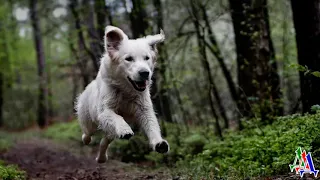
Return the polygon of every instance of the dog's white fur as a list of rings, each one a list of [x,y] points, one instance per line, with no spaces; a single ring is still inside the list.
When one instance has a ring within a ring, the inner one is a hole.
[[[82,139],[84,144],[89,144],[91,140],[91,136],[98,130],[102,130],[105,134],[100,143],[100,149],[96,160],[101,163],[107,161],[107,156],[106,152],[109,144],[116,138],[127,137],[133,135],[133,131],[128,124],[134,123],[138,125],[146,135],[152,148],[158,152],[165,153],[169,151],[169,144],[161,136],[160,128],[155,114],[150,96],[151,77],[153,72],[156,61],[156,44],[164,41],[165,37],[163,31],[159,34],[133,40],[129,40],[126,34],[119,28],[112,26],[107,26],[105,33],[105,48],[106,52],[102,58],[100,68],[96,79],[91,82],[80,95],[77,100],[76,107],[79,123],[83,132]],[[136,81],[140,81],[139,70],[150,72],[145,82],[147,86],[144,91],[135,89],[133,84],[129,79]]]

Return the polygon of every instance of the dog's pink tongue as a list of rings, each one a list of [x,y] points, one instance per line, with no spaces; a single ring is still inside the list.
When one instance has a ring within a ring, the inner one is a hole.
[[[145,88],[147,85],[147,81],[143,81],[143,83],[139,83],[139,87],[141,88]]]

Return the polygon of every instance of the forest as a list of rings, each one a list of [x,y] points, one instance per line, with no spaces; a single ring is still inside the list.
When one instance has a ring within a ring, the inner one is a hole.
[[[0,0],[0,180],[27,179],[129,179],[300,179],[300,174],[288,166],[297,162],[299,168],[308,168],[295,159],[297,149],[301,147],[306,153],[311,152],[315,170],[320,169],[320,0],[115,0]],[[157,64],[152,77],[153,82],[150,94],[161,129],[162,136],[170,143],[170,153],[162,154],[152,151],[144,134],[135,128],[135,135],[129,140],[118,139],[112,142],[108,150],[109,158],[105,164],[94,161],[103,132],[97,133],[88,147],[81,142],[81,131],[74,108],[77,97],[98,74],[101,58],[106,52],[104,45],[105,29],[109,25],[119,27],[133,40],[164,31],[166,40],[157,46],[158,52]],[[315,178],[318,174],[304,173],[304,178]]]

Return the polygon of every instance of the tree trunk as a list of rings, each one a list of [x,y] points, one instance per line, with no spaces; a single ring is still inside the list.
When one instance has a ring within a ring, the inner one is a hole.
[[[52,61],[50,48],[51,42],[49,38],[44,37],[44,43],[47,45],[45,49],[46,58],[47,62],[46,64],[47,84],[48,100],[48,105],[47,109],[48,113],[48,118],[47,123],[50,124],[54,115],[53,98],[52,84],[51,73]],[[45,26],[46,26],[45,30],[48,31],[50,27],[49,26],[50,23],[46,23]]]
[[[298,54],[298,60],[299,64],[303,66],[307,66],[309,70],[316,71],[320,71],[320,12],[320,0],[309,0],[307,1],[291,0],[291,4],[292,8],[294,25],[296,33],[296,38]],[[304,75],[304,72],[300,72],[300,77],[301,95],[303,112],[309,112],[312,105],[320,104],[320,98],[319,94],[320,90],[320,78],[312,75]]]
[[[45,58],[43,44],[41,32],[39,22],[39,18],[37,12],[37,4],[38,4],[37,0],[30,0],[30,11],[31,19],[33,30],[33,34],[34,40],[37,59],[38,72],[39,80],[39,84],[38,105],[38,118],[37,120],[38,124],[41,128],[45,126],[46,125],[47,111],[47,85],[46,81],[45,62]]]
[[[94,54],[86,45],[85,39],[81,25],[81,21],[80,18],[77,8],[78,8],[78,4],[77,0],[71,0],[69,4],[69,7],[73,16],[74,16],[75,25],[75,29],[76,27],[79,42],[79,46],[81,46],[80,50],[82,51],[84,50],[90,58],[92,62],[95,71],[95,75],[96,75],[99,69],[99,67],[98,63]]]
[[[209,45],[205,40],[205,44],[206,46],[216,58],[221,68],[223,74],[226,80],[232,98],[235,103],[236,103],[237,107],[239,106],[238,97],[238,96],[235,83],[233,82],[231,74],[226,65],[222,56],[222,54],[218,46],[218,44],[212,30],[206,10],[204,5],[201,4],[200,7],[202,11],[203,14],[203,18],[205,22],[207,31],[208,31],[209,39],[211,43],[211,45]],[[220,109],[222,112],[223,119],[225,120],[225,128],[229,128],[228,122],[227,119],[225,112]],[[240,118],[237,114],[236,118],[238,125],[238,126],[241,130],[242,125],[241,124]]]
[[[112,25],[112,19],[111,15],[108,15],[107,12],[105,1],[106,0],[95,0],[95,10],[97,22],[97,32],[99,39],[103,40],[104,38],[105,28],[107,24],[106,22],[106,18],[107,16],[111,17],[111,22],[108,23],[111,25]],[[101,42],[99,45],[100,49],[100,52],[104,52],[104,46]]]
[[[53,118],[54,116],[53,98],[52,86],[51,75],[51,71],[50,67],[51,69],[50,65],[48,66],[47,67],[47,73],[48,71],[47,75],[48,89],[48,116],[49,118]]]
[[[283,86],[285,87],[286,91],[286,99],[287,105],[286,112],[284,109],[284,111],[286,115],[290,114],[294,114],[295,107],[299,107],[300,106],[296,106],[296,102],[299,97],[299,96],[295,87],[296,82],[295,81],[294,82],[292,77],[293,73],[287,70],[287,68],[286,64],[290,64],[290,55],[291,49],[289,45],[291,36],[289,32],[290,32],[291,29],[289,25],[292,22],[288,22],[288,16],[289,16],[291,12],[285,11],[282,14],[282,27],[281,25],[282,31],[282,45],[281,49],[282,53],[282,71],[285,72],[283,76]],[[289,5],[290,2],[286,2],[285,5]]]
[[[266,37],[269,43],[270,57],[272,58],[265,64],[270,64],[271,61],[271,68],[269,68],[269,75],[265,78],[269,78],[269,88],[271,85],[271,96],[272,100],[275,104],[274,110],[271,106],[271,110],[274,112],[273,115],[282,116],[284,112],[284,106],[282,98],[283,98],[280,85],[281,87],[280,77],[278,73],[278,65],[276,61],[276,55],[273,43],[271,36],[271,30],[269,20],[269,15],[267,7],[267,0],[264,0],[262,5],[263,11],[262,17],[264,17],[264,20],[266,28],[266,33],[264,33],[265,39]],[[263,49],[259,51],[261,51],[261,53],[263,53]]]
[[[241,105],[240,110],[243,116],[253,117],[255,112],[250,108],[253,107],[259,109],[262,120],[269,119],[269,115],[273,116],[276,115],[281,115],[282,111],[282,107],[280,97],[281,97],[279,76],[277,72],[277,66],[274,57],[274,51],[270,35],[269,20],[266,4],[266,0],[245,0],[241,1],[237,0],[229,0],[234,30],[237,53],[238,75],[238,81],[240,89],[239,96]]]
[[[147,14],[145,10],[146,6],[145,0],[132,0],[132,7],[133,5],[130,15],[129,13],[130,22],[131,20],[131,25],[133,36],[133,38],[138,38],[144,36],[146,36],[146,32],[149,27],[149,25],[147,21]]]
[[[160,80],[159,94],[162,112],[164,117],[167,122],[173,122],[172,118],[169,94],[167,88],[168,84],[166,76],[166,60],[168,59],[168,55],[166,49],[164,42],[163,44],[158,45],[159,56],[158,61],[159,65],[159,75],[161,75],[156,77]],[[159,32],[161,31],[159,30],[164,28],[163,21],[163,12],[162,7],[161,0],[155,0],[153,1],[157,14],[157,19],[156,17],[157,27],[157,31]]]
[[[84,62],[80,56],[79,56],[77,51],[72,41],[69,41],[69,47],[71,51],[72,55],[73,56],[74,56],[76,60],[76,64],[79,68],[83,83],[83,89],[87,88],[86,87],[90,82],[90,80],[86,64],[87,64],[85,60]],[[72,39],[72,34],[70,31],[69,36],[69,38]],[[82,47],[80,44],[80,48]],[[82,53],[82,51],[79,52]]]
[[[215,126],[216,130],[215,132],[222,140],[222,131],[219,123],[219,119],[214,107],[214,104],[212,94],[212,92],[216,99],[217,98],[220,99],[219,96],[215,96],[217,95],[217,91],[212,76],[211,70],[208,59],[207,60],[205,41],[204,35],[204,31],[205,30],[201,31],[201,26],[199,22],[199,18],[197,13],[197,9],[194,1],[190,0],[191,7],[192,9],[192,13],[194,16],[193,20],[194,26],[196,30],[197,38],[199,49],[199,53],[201,61],[203,65],[203,68],[206,74],[207,80],[208,78],[209,88],[208,94],[211,110],[211,111],[215,119]]]
[[[95,26],[95,11],[94,0],[90,0],[88,1],[83,1],[83,5],[84,7],[88,7],[88,12],[86,12],[86,22],[90,44],[90,51],[94,54],[95,58],[95,64],[98,66],[100,66],[100,57],[103,55],[101,54],[105,51],[101,51],[100,44],[103,40],[103,36],[102,38],[99,38],[98,31]]]

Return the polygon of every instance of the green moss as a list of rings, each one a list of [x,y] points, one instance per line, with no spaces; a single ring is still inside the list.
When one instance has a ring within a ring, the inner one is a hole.
[[[81,140],[81,131],[79,125],[77,121],[71,121],[73,122],[63,123],[58,123],[51,126],[47,129],[44,131],[43,136],[47,138],[59,141],[64,141],[77,140],[77,141]]]
[[[185,168],[192,178],[197,173],[197,178],[206,177],[213,173],[217,177],[238,177],[240,178],[262,176],[269,176],[275,174],[286,174],[290,172],[288,165],[294,161],[295,155],[295,150],[300,146],[307,151],[310,151],[315,154],[313,157],[317,168],[320,157],[316,154],[320,149],[319,143],[317,143],[320,136],[320,114],[302,116],[296,115],[281,117],[277,118],[273,124],[258,128],[252,128],[239,132],[232,132],[226,135],[223,142],[212,139],[208,139],[203,151],[199,154],[195,155],[187,155],[177,163],[178,167]]]
[[[147,139],[142,135],[140,133],[136,133],[130,140],[121,140],[119,139],[115,140],[110,144],[109,148],[110,156],[112,157],[116,157],[120,160],[124,162],[137,162],[146,161],[146,159],[145,155],[149,153],[151,151],[149,147]]]
[[[26,173],[23,171],[19,170],[17,166],[13,165],[7,165],[7,166],[2,162],[0,162],[0,179],[3,180],[21,180],[26,179]]]

